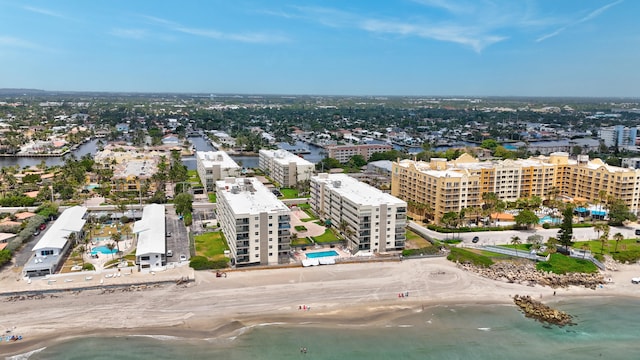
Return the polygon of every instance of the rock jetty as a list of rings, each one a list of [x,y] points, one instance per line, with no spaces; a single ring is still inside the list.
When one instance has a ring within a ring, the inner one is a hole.
[[[540,302],[533,299],[529,296],[525,296],[515,295],[513,299],[515,304],[523,311],[526,317],[530,317],[542,322],[561,326],[570,325],[575,325],[572,321],[572,316],[564,312],[552,308]]]
[[[558,274],[540,271],[535,268],[535,264],[528,262],[505,262],[496,263],[487,268],[475,266],[471,264],[459,264],[459,267],[476,273],[482,276],[490,279],[512,283],[526,284],[532,286],[537,285],[548,286],[554,288],[564,288],[570,286],[581,286],[595,290],[600,284],[604,284],[605,280],[603,275],[598,273],[591,274],[579,273]]]

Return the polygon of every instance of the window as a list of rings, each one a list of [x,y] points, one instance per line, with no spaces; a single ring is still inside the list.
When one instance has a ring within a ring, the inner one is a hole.
[[[147,261],[151,258],[148,256],[141,256],[141,260],[143,261]]]
[[[258,251],[259,249],[259,247],[255,247],[255,250]]]

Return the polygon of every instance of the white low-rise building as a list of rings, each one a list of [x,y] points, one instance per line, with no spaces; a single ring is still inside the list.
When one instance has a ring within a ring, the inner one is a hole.
[[[23,268],[23,275],[28,276],[41,276],[55,273],[60,267],[65,254],[71,249],[74,244],[70,241],[74,236],[77,242],[82,238],[82,229],[86,221],[85,217],[87,209],[86,207],[75,206],[65,210],[59,217],[46,231],[38,242],[33,248],[34,255]]]
[[[259,151],[259,168],[261,169],[282,187],[290,187],[294,186],[299,182],[309,180],[315,168],[314,164],[288,151],[282,149],[272,150],[263,149]]]
[[[347,238],[347,246],[354,254],[360,251],[365,252],[386,252],[392,250],[400,250],[404,248],[407,211],[407,203],[393,196],[355,179],[345,174],[330,174],[322,173],[311,178],[311,207],[322,219],[326,219]]]
[[[166,249],[165,226],[165,206],[160,204],[152,204],[144,206],[142,219],[135,222],[133,232],[137,238],[136,257],[136,264],[141,271],[153,271],[164,270],[166,263]]]
[[[229,177],[236,177],[240,176],[241,168],[226,152],[222,151],[197,151],[196,155],[197,171],[200,178],[206,191],[209,192],[214,190],[216,181]]]
[[[227,178],[227,179],[216,182],[217,204],[217,214],[219,223],[228,243],[235,266],[289,264],[290,236],[290,209],[283,203],[256,178]]]

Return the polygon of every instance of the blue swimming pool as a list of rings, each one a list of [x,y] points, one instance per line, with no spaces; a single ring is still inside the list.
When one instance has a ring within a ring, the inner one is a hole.
[[[562,220],[561,218],[554,218],[548,215],[545,216],[539,220],[539,224],[549,223],[552,224],[559,224],[563,221]]]
[[[117,248],[115,248],[112,250],[111,250],[106,246],[97,246],[92,249],[91,252],[92,255],[96,255],[97,253],[108,254],[113,254],[117,253]]]
[[[328,251],[316,252],[311,253],[307,253],[306,256],[308,258],[318,258],[332,256],[337,256],[339,255],[336,251],[332,250]]]

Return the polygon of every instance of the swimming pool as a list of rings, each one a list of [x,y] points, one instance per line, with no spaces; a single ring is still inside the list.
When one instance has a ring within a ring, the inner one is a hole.
[[[539,223],[540,224],[548,223],[553,224],[557,224],[561,223],[562,219],[558,218],[554,218],[548,215],[547,215],[542,218],[540,218]]]
[[[318,258],[332,256],[337,256],[339,255],[336,251],[332,250],[328,251],[316,252],[311,253],[307,253],[306,256],[308,259],[311,258]]]
[[[117,248],[115,248],[112,250],[111,250],[106,246],[97,246],[92,249],[91,252],[92,255],[96,255],[98,252],[104,254],[114,254],[118,252]]]

